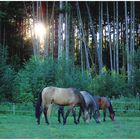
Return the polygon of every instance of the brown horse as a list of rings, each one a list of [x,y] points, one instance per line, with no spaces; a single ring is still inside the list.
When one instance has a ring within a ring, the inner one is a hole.
[[[111,102],[107,97],[93,96],[94,99],[98,105],[100,110],[103,110],[103,114],[104,116],[103,121],[107,121],[105,120],[106,116],[106,109],[110,110],[109,111],[111,120],[114,121],[115,115],[115,113],[112,106]]]
[[[62,106],[69,106],[69,109],[68,109],[64,118],[63,124],[66,124],[66,120],[70,112],[72,111],[74,118],[74,123],[77,124],[75,111],[74,108],[74,107],[79,106],[83,114],[83,120],[87,122],[89,118],[88,112],[86,106],[85,100],[84,99],[80,93],[80,91],[74,88],[65,88],[51,87],[48,87],[44,88],[42,92],[41,92],[36,105],[36,109],[35,112],[37,120],[37,123],[40,124],[40,116],[43,110],[44,114],[46,123],[49,124],[48,119],[48,113],[50,108],[52,104],[56,104]]]

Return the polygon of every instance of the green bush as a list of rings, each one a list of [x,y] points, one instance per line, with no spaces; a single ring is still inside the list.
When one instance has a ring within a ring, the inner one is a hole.
[[[130,92],[128,86],[124,77],[114,72],[111,73],[104,68],[102,78],[98,75],[96,75],[92,80],[89,76],[89,74],[87,71],[81,72],[80,68],[74,65],[70,59],[67,63],[64,57],[60,58],[61,59],[57,61],[51,58],[46,58],[46,59],[39,57],[41,58],[36,58],[32,57],[29,61],[25,63],[23,68],[19,71],[15,79],[16,86],[15,89],[15,101],[20,102],[30,102],[30,101],[34,102],[38,96],[38,91],[42,90],[44,87],[49,86],[66,87],[64,88],[72,87],[76,88],[80,90],[84,90],[88,91],[94,95],[109,96],[109,97],[122,95],[126,96],[126,95],[130,94]]]
[[[134,76],[133,80],[133,84],[134,90],[135,93],[139,92],[140,94],[140,49],[138,49],[135,53],[133,61],[134,63],[133,78]]]
[[[70,60],[66,63],[65,59],[63,57],[58,61],[56,61],[51,58],[45,58],[47,59],[40,58],[36,58],[32,57],[28,62],[24,64],[24,68],[19,71],[16,77],[15,81],[16,85],[15,92],[16,93],[15,97],[15,101],[20,102],[27,102],[32,101],[34,102],[38,95],[37,96],[37,92],[43,89],[44,87],[49,86],[68,87],[74,87],[80,90],[88,89],[87,88],[90,80],[87,74],[87,72],[85,72],[82,74],[79,68],[73,65],[73,64]]]
[[[8,54],[7,53],[7,49],[4,45],[4,48],[1,44],[0,46],[0,101],[4,100],[8,100],[8,101],[12,100],[13,94],[14,83],[15,73],[14,69],[9,65],[7,63]]]
[[[128,85],[125,81],[125,78],[124,78],[120,75],[114,72],[107,71],[104,67],[103,69],[103,73],[102,76],[98,76],[100,75],[95,76],[95,77],[92,82],[92,86],[91,87],[94,95],[108,96],[110,97],[114,96],[115,97],[119,97],[117,96],[122,95],[127,96],[129,93],[128,89]]]

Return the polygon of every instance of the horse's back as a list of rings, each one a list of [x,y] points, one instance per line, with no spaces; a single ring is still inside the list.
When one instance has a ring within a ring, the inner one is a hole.
[[[100,109],[104,109],[109,107],[110,103],[109,105],[109,101],[108,98],[103,96],[104,97],[97,96],[93,96],[94,99],[98,105]]]
[[[84,98],[87,105],[88,107],[89,105],[92,106],[95,104],[94,101],[93,97],[92,96],[89,92],[85,91],[80,91],[80,92]]]
[[[80,92],[84,98],[86,102],[92,101],[91,100],[90,94],[86,91],[80,91]]]
[[[48,103],[53,102],[60,105],[67,105],[75,103],[77,100],[77,103],[79,98],[78,97],[80,93],[77,89],[73,88],[67,88],[51,87],[47,87],[45,88],[44,89],[42,93],[42,98],[44,98]]]
[[[107,107],[107,109],[110,105],[109,101],[107,97],[101,97],[101,104],[103,107]]]

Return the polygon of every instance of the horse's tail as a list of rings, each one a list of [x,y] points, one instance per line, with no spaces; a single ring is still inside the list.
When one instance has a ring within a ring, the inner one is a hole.
[[[35,114],[36,118],[39,118],[41,114],[42,110],[41,111],[42,99],[42,90],[37,94],[39,94],[37,102],[35,108]]]

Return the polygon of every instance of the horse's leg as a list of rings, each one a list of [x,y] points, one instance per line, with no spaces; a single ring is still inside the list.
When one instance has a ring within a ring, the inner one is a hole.
[[[72,113],[74,118],[74,123],[77,124],[76,117],[75,109],[72,109]]]
[[[89,109],[90,121],[92,118],[93,111],[92,108]]]
[[[77,121],[78,124],[80,122],[81,112],[82,112],[80,107],[78,118]]]
[[[64,115],[64,106],[63,109],[61,113],[63,119],[63,123],[65,118]]]
[[[44,111],[45,121],[48,125],[49,124],[48,119],[47,111],[48,113],[48,107],[46,107],[45,109],[44,107]]]
[[[65,116],[63,121],[63,125],[67,124],[66,123],[67,118],[71,110],[72,109],[68,109]]]
[[[61,123],[61,115],[64,121],[64,107],[59,107],[58,112],[58,122]]]
[[[103,120],[105,123],[106,119],[105,121],[106,115],[106,109],[103,109],[103,118],[104,116]]]
[[[61,123],[61,119],[60,116],[61,112],[60,111],[60,107],[58,110],[58,122]]]

